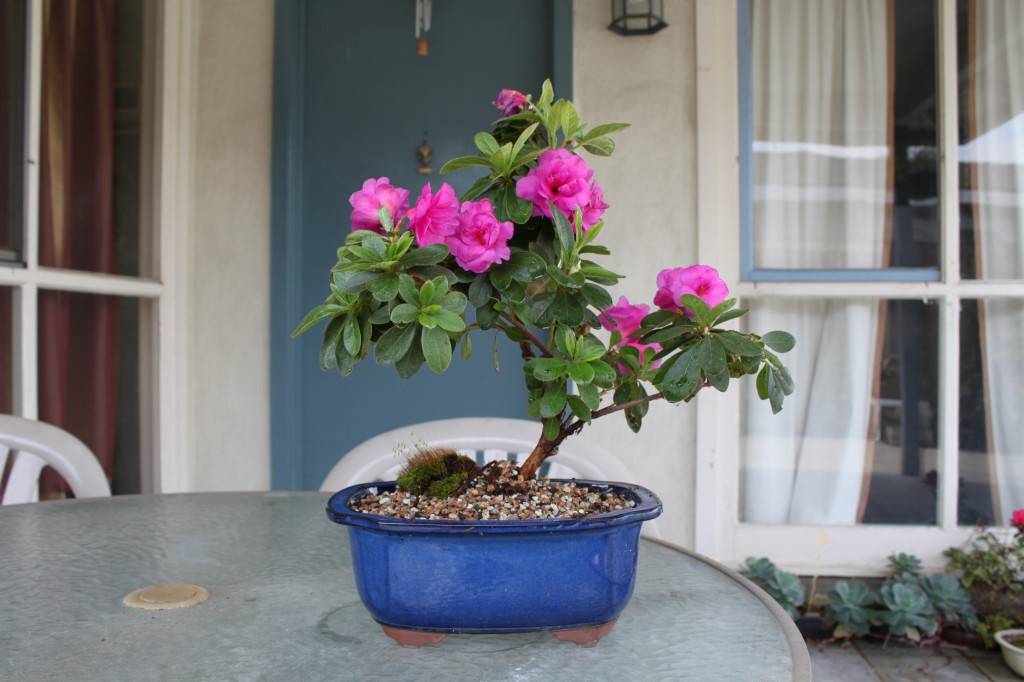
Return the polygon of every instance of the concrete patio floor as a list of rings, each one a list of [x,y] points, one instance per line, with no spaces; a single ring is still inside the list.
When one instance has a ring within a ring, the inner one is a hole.
[[[814,682],[901,682],[967,680],[1006,682],[1020,682],[1021,678],[1006,666],[998,649],[983,651],[978,649],[930,646],[919,648],[891,643],[886,645],[880,641],[858,639],[848,646],[808,642]]]

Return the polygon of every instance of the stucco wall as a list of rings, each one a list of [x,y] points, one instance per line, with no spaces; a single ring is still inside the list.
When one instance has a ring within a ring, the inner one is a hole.
[[[610,208],[605,213],[606,226],[599,240],[611,249],[610,268],[626,276],[612,295],[626,295],[632,303],[651,303],[658,270],[693,264],[697,254],[695,157],[696,143],[694,4],[691,0],[667,0],[664,15],[669,27],[654,35],[623,37],[606,29],[610,19],[608,3],[574,0],[574,100],[588,123],[629,122],[633,127],[615,136],[617,148],[612,158],[590,158]],[[695,475],[695,408],[654,403],[639,434],[633,434],[618,414],[596,421],[583,433],[616,451],[635,475],[635,481],[654,490],[662,499],[666,510],[657,525],[664,540],[692,547]]]
[[[270,187],[273,42],[273,0],[204,0],[194,3],[195,89],[192,207],[188,293],[191,325],[188,342],[188,379],[189,449],[193,490],[267,489],[270,481],[269,410],[269,301]]]

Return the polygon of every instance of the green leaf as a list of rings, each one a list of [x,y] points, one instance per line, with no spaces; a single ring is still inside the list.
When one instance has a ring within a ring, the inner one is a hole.
[[[532,282],[546,272],[546,264],[543,258],[536,254],[523,249],[513,248],[509,260],[503,264],[504,268],[511,274],[514,279],[523,282]]]
[[[735,331],[728,330],[721,332],[717,331],[713,332],[713,336],[718,339],[727,350],[734,354],[746,357],[758,357],[762,355],[763,349],[760,344],[753,340],[748,336]]]
[[[398,295],[399,285],[399,276],[394,273],[388,273],[369,282],[367,288],[375,299],[386,302],[392,300]]]
[[[709,315],[712,322],[716,322],[720,317],[735,306],[737,302],[737,298],[731,298],[723,301],[711,309]]]
[[[556,358],[537,358],[531,360],[524,365],[525,370],[538,379],[545,382],[557,379],[563,376],[567,373],[569,363],[564,360]]]
[[[554,97],[554,93],[550,79],[545,79],[545,80],[542,86],[541,94],[536,103],[536,107],[542,110],[550,105]]]
[[[444,297],[441,303],[442,309],[456,314],[461,316],[467,306],[467,297],[459,291],[449,291]]]
[[[600,405],[600,393],[598,388],[592,383],[578,386],[579,396],[588,407],[592,410],[598,409]]]
[[[449,254],[449,247],[443,244],[438,243],[422,247],[411,249],[402,256],[398,261],[402,266],[425,266],[434,265],[445,259]]]
[[[573,136],[580,125],[580,121],[578,113],[572,102],[568,101],[564,101],[560,112],[561,126],[567,137]]]
[[[467,361],[471,358],[473,349],[472,342],[469,334],[465,334],[463,337],[461,347],[461,357],[463,361]]]
[[[480,167],[493,168],[489,159],[478,156],[468,156],[466,157],[459,157],[452,159],[444,164],[439,173],[444,174],[466,167]]]
[[[560,432],[560,424],[558,419],[554,418],[550,418],[548,419],[544,419],[543,424],[543,436],[549,440],[555,440],[558,436]]]
[[[422,309],[430,305],[433,305],[433,299],[436,288],[435,280],[430,280],[425,282],[420,286],[419,293],[419,304]]]
[[[735,308],[723,313],[714,319],[714,324],[719,325],[734,319],[739,318],[745,315],[749,312],[747,309],[739,308]]]
[[[672,364],[665,376],[661,388],[667,400],[674,403],[687,399],[696,391],[700,377],[700,367],[695,349],[691,347],[682,352],[678,360]]]
[[[470,285],[468,291],[468,297],[470,302],[476,307],[487,305],[494,290],[490,282],[489,277],[486,273],[480,273],[473,281]]]
[[[512,281],[512,275],[507,269],[501,266],[493,266],[488,270],[488,274],[491,284],[500,291],[503,291],[508,288]]]
[[[503,211],[508,217],[508,219],[517,224],[524,224],[529,220],[532,214],[533,207],[532,202],[521,199],[516,195],[515,186],[511,184],[507,184],[500,189],[498,195],[498,200]]]
[[[500,146],[495,137],[487,132],[480,132],[475,135],[474,140],[475,144],[480,151],[488,156],[492,155],[498,151]]]
[[[553,202],[549,201],[548,203],[552,216],[556,236],[561,246],[565,253],[571,253],[575,242],[575,238],[573,228],[568,219],[562,212]]]
[[[789,333],[782,331],[771,331],[761,337],[762,342],[770,348],[777,352],[784,353],[790,351],[795,345],[795,338]]]
[[[592,418],[592,412],[588,405],[577,395],[568,395],[567,400],[571,410],[574,414],[585,422],[590,423]]]
[[[588,384],[594,379],[595,373],[594,369],[586,362],[574,362],[569,365],[568,370],[569,375],[577,384],[582,385]]]
[[[384,332],[375,344],[374,358],[378,365],[392,365],[405,355],[413,341],[417,330],[417,325],[406,325],[393,327]]]
[[[517,160],[520,152],[533,134],[539,125],[539,123],[534,123],[528,127],[520,134],[512,148],[511,155],[513,160]]]
[[[566,382],[563,378],[549,385],[542,398],[540,404],[540,415],[543,417],[554,417],[560,415],[565,407],[567,399],[567,391]]]
[[[362,246],[370,251],[376,256],[377,260],[386,260],[387,256],[387,246],[382,238],[377,234],[372,231],[365,230],[362,236]]]
[[[310,310],[302,321],[292,333],[292,339],[303,333],[323,319],[337,315],[343,312],[343,308],[335,304],[323,304]]]
[[[706,375],[718,374],[726,369],[726,354],[723,345],[713,336],[709,336],[701,340],[697,347],[697,360]]]
[[[564,273],[554,264],[547,265],[547,273],[558,285],[573,289],[578,289],[582,287],[585,282],[583,277],[579,273],[569,274]]]
[[[769,366],[765,365],[758,374],[756,380],[756,388],[758,396],[762,400],[767,400],[769,397],[769,379],[770,370]]]
[[[466,327],[465,322],[462,317],[452,312],[446,310],[442,310],[435,315],[437,326],[446,331],[456,333],[464,331]]]
[[[346,317],[342,333],[343,342],[346,349],[352,356],[358,356],[360,351],[362,341],[360,325],[358,320],[353,314]]]
[[[341,338],[342,331],[345,321],[349,318],[346,316],[337,316],[331,320],[325,328],[323,341],[321,346],[320,361],[321,369],[325,371],[335,368],[337,364],[336,355],[336,350]]]
[[[420,314],[419,306],[403,303],[396,306],[391,310],[390,319],[394,324],[399,325],[407,324],[417,319]]]
[[[641,328],[646,329],[654,329],[672,321],[676,320],[679,316],[676,312],[668,310],[659,310],[645,316],[641,322]]]
[[[576,349],[576,338],[574,333],[570,330],[564,327],[558,327],[554,332],[554,340],[557,349],[567,357],[574,357]]]
[[[599,137],[586,141],[583,145],[584,149],[597,156],[611,156],[615,149],[615,143],[610,137]]]
[[[586,282],[581,289],[581,293],[588,304],[599,310],[605,310],[613,305],[613,300],[610,294],[602,287],[594,283]]]
[[[778,384],[784,395],[791,395],[795,389],[794,383],[788,369],[784,367],[774,368],[771,370],[774,375],[776,383]]]
[[[420,294],[415,282],[409,275],[401,274],[399,280],[399,294],[405,302],[416,306],[420,306]]]
[[[476,322],[481,329],[489,329],[496,323],[499,318],[499,313],[492,305],[488,304],[476,308]]]
[[[584,138],[591,139],[605,136],[631,127],[631,124],[625,123],[611,123],[598,125],[588,131]]]
[[[419,332],[419,328],[412,324],[409,328],[414,330],[413,338],[405,355],[395,363],[395,369],[400,378],[407,379],[415,375],[424,363],[424,358],[421,349],[421,344],[417,342],[416,336]]]
[[[702,327],[710,327],[710,311],[705,301],[698,297],[692,294],[683,294],[680,298],[680,302],[685,309],[693,313],[698,323]]]
[[[613,385],[618,375],[615,369],[602,360],[595,360],[588,363],[595,372],[593,383],[599,386],[606,387]]]
[[[609,286],[615,285],[622,276],[601,267],[591,265],[583,267],[577,272],[582,275],[587,279],[602,285]]]
[[[449,367],[452,357],[452,345],[447,333],[438,326],[431,329],[425,328],[422,333],[421,346],[425,360],[429,368],[437,373],[442,373]]]
[[[434,279],[440,276],[445,277],[450,285],[456,284],[459,280],[458,276],[452,271],[447,268],[437,265],[431,266],[418,266],[410,267],[407,272],[410,275],[416,275],[425,280]]]

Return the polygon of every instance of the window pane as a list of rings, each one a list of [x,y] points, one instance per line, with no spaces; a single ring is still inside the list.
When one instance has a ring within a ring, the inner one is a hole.
[[[0,287],[0,413],[13,413],[13,355],[12,351],[13,341],[13,290],[8,287]]]
[[[139,275],[140,113],[143,41],[142,18],[144,3],[117,0],[114,13],[102,11],[102,3],[49,3],[45,15],[43,45],[41,154],[40,171],[40,264],[44,266],[129,275]]]
[[[43,290],[39,294],[39,416],[41,420],[64,428],[77,436],[92,449],[112,479],[112,488],[115,494],[139,493],[140,489],[139,466],[139,335],[138,300],[128,298]],[[43,495],[61,492],[62,487],[58,482],[44,481]]]
[[[1024,507],[1024,452],[1020,445],[1024,440],[1024,424],[1020,417],[1020,399],[1024,392],[1024,300],[997,299],[982,301],[965,301],[962,306],[960,437],[960,523],[966,525],[979,523],[1006,525],[1013,511]]]
[[[961,221],[962,247],[961,270],[963,278],[998,279],[1024,279],[1024,110],[1024,3],[983,0],[968,3],[962,0],[958,4],[960,25],[959,46],[960,72],[967,76],[960,80],[959,101],[961,142],[960,153],[962,193]]]
[[[741,420],[741,518],[744,522],[851,525],[857,523],[934,524],[936,520],[937,451],[938,307],[917,301],[787,300],[759,300],[752,307],[749,324],[753,329],[788,329],[798,338],[798,350],[785,356],[797,389],[777,416],[751,390],[743,391]]]
[[[844,2],[811,0],[784,3],[751,0],[749,97],[749,177],[744,181],[749,225],[746,265],[755,269],[828,270],[938,267],[937,172],[935,99],[936,81],[934,0]]]
[[[21,0],[0,0],[0,100],[3,104],[0,108],[0,262],[21,262],[23,206],[24,118],[25,26],[25,2]]]

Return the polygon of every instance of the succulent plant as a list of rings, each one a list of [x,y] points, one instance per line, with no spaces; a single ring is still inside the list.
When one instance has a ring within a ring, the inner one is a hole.
[[[746,568],[741,569],[740,573],[759,586],[775,599],[790,616],[796,619],[799,615],[799,609],[803,605],[805,597],[805,589],[798,576],[793,573],[781,570],[766,558],[755,559],[751,557],[746,560]]]
[[[879,597],[860,580],[846,581],[840,580],[828,594],[828,600],[825,610],[825,617],[836,625],[835,637],[842,638],[853,636],[863,636],[868,633]]]

